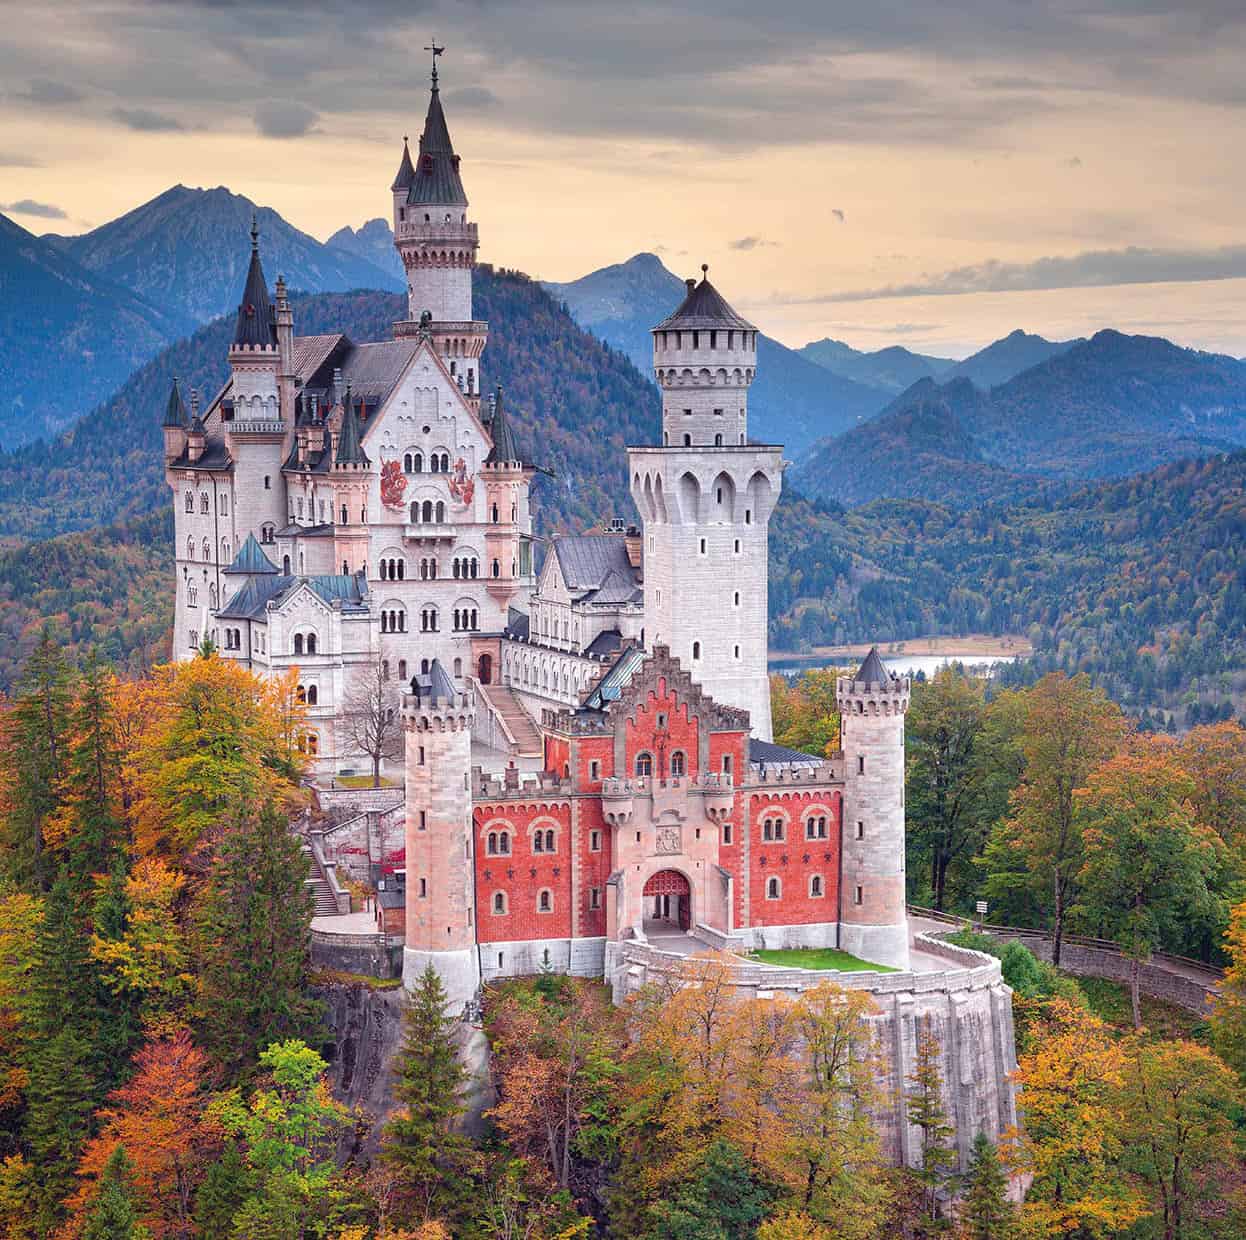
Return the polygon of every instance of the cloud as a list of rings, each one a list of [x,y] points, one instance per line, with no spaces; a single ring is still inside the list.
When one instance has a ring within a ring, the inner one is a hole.
[[[488,110],[500,106],[501,101],[493,91],[483,87],[465,87],[446,92],[444,99],[445,105],[453,109],[469,112]]]
[[[33,104],[49,106],[63,105],[80,101],[84,98],[83,93],[77,88],[69,84],[53,80],[40,78],[31,80],[27,90],[18,94],[18,98]]]
[[[51,220],[68,219],[66,212],[53,204],[42,203],[31,199],[24,199],[10,203],[0,203],[0,210],[10,213]]]
[[[32,168],[41,166],[39,162],[27,156],[11,152],[0,152],[0,167],[9,167]]]
[[[845,223],[845,214],[843,210],[839,208],[831,208],[831,215],[833,216],[841,223]]]
[[[184,126],[175,118],[143,108],[116,108],[113,112],[114,118],[127,127],[138,132],[172,132],[184,130]]]
[[[1079,168],[1083,166],[1083,162],[1080,156],[1075,155],[1063,160],[1065,166],[1072,168]]]
[[[286,101],[270,101],[260,104],[256,109],[254,118],[257,129],[263,136],[281,139],[301,137],[317,131],[313,128],[320,117],[318,113],[302,104]]]
[[[810,298],[810,302],[848,302],[903,297],[1096,287],[1130,284],[1213,281],[1246,277],[1246,244],[1206,249],[1175,250],[1129,247],[1124,249],[1091,251],[1071,256],[1050,256],[1026,263],[1005,263],[993,260],[923,277],[910,283],[847,291]]]
[[[750,235],[737,239],[728,242],[728,247],[733,250],[742,251],[751,251],[759,248],[776,247],[781,243]]]

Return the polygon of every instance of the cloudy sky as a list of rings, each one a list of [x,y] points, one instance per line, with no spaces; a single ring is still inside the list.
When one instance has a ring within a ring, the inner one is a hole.
[[[1064,338],[1108,325],[1246,355],[1246,5],[1240,0],[675,0],[463,0],[357,0],[342,4],[219,0],[61,0],[0,5],[0,208],[31,231],[85,231],[180,183],[243,192],[318,237],[385,212],[403,133],[418,134],[426,102],[429,37],[449,47],[441,62],[443,97],[487,259],[560,281],[649,248],[681,275],[709,261],[717,285],[768,330],[792,345],[829,334],[863,348],[895,344],[961,354],[1017,326]]]

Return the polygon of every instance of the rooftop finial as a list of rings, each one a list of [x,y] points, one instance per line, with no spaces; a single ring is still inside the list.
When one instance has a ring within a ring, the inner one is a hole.
[[[430,45],[425,45],[424,50],[430,51],[432,58],[432,72],[431,77],[433,91],[438,91],[438,86],[437,57],[444,53],[446,47],[437,45],[434,37]]]
[[[707,278],[708,268],[708,264],[704,262],[701,266],[701,270],[703,274],[703,278]]]
[[[258,255],[258,238],[259,232],[257,218],[257,213],[253,210],[251,230],[251,234],[253,253]]]

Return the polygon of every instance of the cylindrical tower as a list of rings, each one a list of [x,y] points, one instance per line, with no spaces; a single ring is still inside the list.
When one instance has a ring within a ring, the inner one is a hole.
[[[907,970],[909,963],[909,932],[907,923],[905,882],[904,729],[910,694],[910,680],[889,675],[875,647],[854,677],[840,677],[837,686],[846,785],[841,837],[842,879],[840,886],[840,948],[867,960]]]
[[[406,857],[404,983],[411,990],[429,963],[438,971],[455,1015],[476,996],[480,981],[475,924],[470,776],[473,709],[471,698],[458,692],[438,660],[433,660],[429,672],[413,679],[413,692],[404,695],[402,709],[405,749],[406,797]]]

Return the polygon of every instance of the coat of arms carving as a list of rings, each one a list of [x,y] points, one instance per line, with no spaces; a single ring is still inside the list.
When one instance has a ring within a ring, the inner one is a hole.
[[[669,826],[657,828],[655,851],[660,854],[676,854],[681,851],[680,832],[678,827]]]

